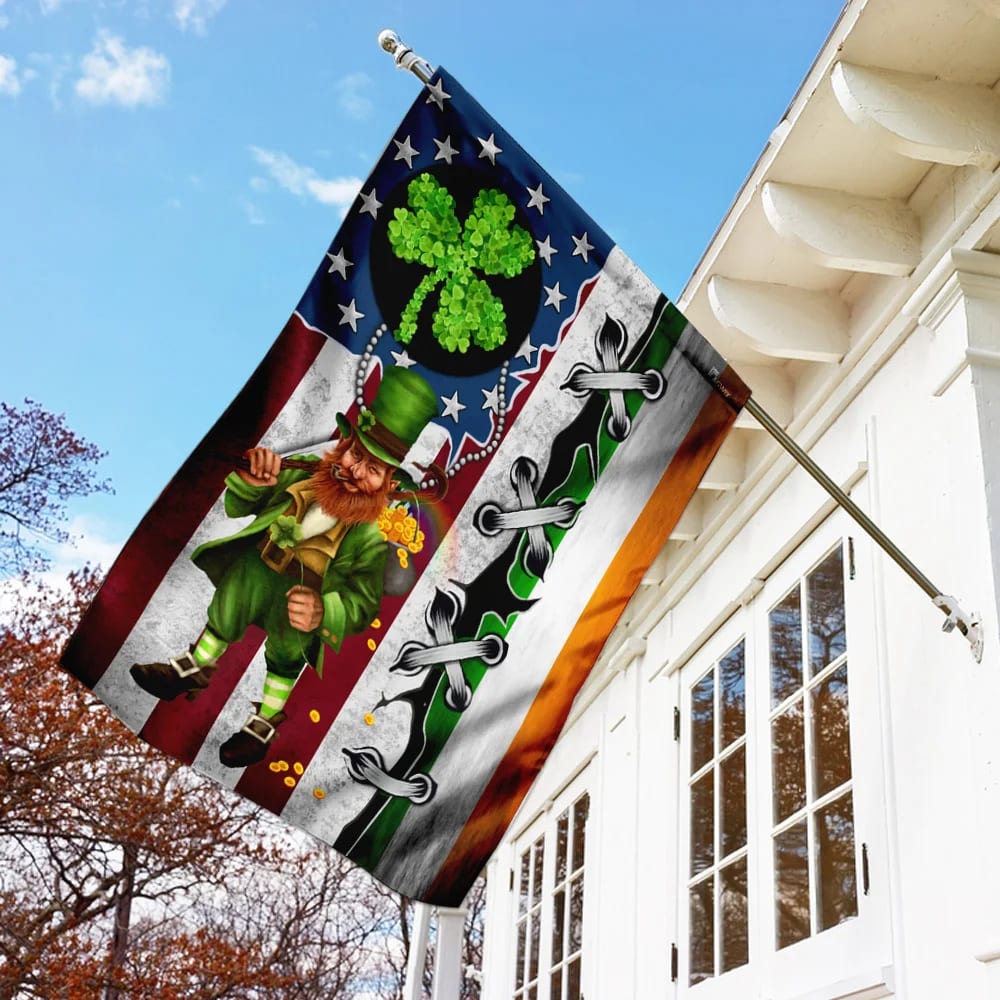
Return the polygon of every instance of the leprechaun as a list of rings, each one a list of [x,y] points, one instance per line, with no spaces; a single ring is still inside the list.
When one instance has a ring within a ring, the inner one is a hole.
[[[191,557],[216,586],[204,631],[191,649],[162,663],[134,664],[129,672],[139,687],[166,701],[185,693],[191,698],[209,685],[222,653],[254,623],[266,632],[265,650],[266,674],[263,696],[241,729],[220,746],[220,761],[228,767],[244,767],[264,760],[278,727],[286,718],[284,707],[304,666],[311,663],[322,677],[326,646],[338,652],[345,636],[363,631],[376,616],[382,597],[387,545],[375,523],[396,489],[416,489],[400,466],[419,435],[438,411],[437,398],[427,380],[409,368],[387,368],[373,402],[353,427],[343,413],[336,416],[340,440],[320,458],[300,455],[286,462],[269,448],[255,447],[246,454],[249,469],[237,469],[226,478],[225,511],[232,518],[255,515],[254,520],[231,536],[202,544]]]

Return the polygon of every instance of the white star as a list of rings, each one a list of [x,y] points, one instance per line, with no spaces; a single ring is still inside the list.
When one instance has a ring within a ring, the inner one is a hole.
[[[500,404],[499,397],[499,386],[495,385],[491,390],[482,389],[480,390],[483,394],[485,398],[482,407],[483,411],[489,409],[494,413],[498,413]]]
[[[410,358],[406,350],[404,349],[399,352],[389,351],[395,363],[395,365],[404,368],[409,368],[415,365],[416,361]]]
[[[529,335],[525,340],[514,357],[524,359],[530,366],[532,359],[532,355],[538,350],[531,343]]]
[[[429,92],[426,103],[435,103],[443,111],[444,100],[451,98],[451,95],[444,91],[443,82],[439,79],[437,83],[433,84],[427,84],[427,88]]]
[[[408,169],[412,169],[412,165],[413,158],[419,155],[419,151],[413,147],[410,141],[409,135],[401,142],[394,139],[393,141],[397,148],[397,152],[394,157],[394,161],[405,160],[407,165]]]
[[[347,275],[347,268],[353,266],[353,262],[346,259],[343,249],[341,249],[336,254],[330,253],[325,254],[331,263],[328,273],[338,272],[342,278],[346,279]]]
[[[338,324],[339,325],[349,324],[353,332],[357,333],[357,320],[364,318],[364,314],[356,309],[356,300],[352,298],[351,302],[347,306],[338,304],[338,308],[341,310],[343,315]]]
[[[493,166],[495,164],[497,155],[504,151],[494,142],[494,133],[491,133],[488,139],[477,138],[481,145],[482,149],[478,158],[488,158]]]
[[[588,263],[588,255],[589,251],[594,249],[594,246],[589,243],[587,239],[587,232],[585,231],[580,238],[571,235],[574,245],[573,256],[582,256],[584,262]]]
[[[543,286],[547,294],[546,300],[543,305],[546,306],[553,306],[558,314],[560,311],[561,302],[568,297],[561,292],[558,280],[553,287]]]
[[[460,411],[464,410],[467,407],[459,401],[458,391],[456,390],[450,398],[440,397],[445,406],[442,416],[444,418],[451,416],[454,421],[458,424]]]
[[[541,215],[544,215],[544,204],[552,200],[547,196],[545,196],[542,190],[542,185],[541,181],[536,189],[526,188],[531,196],[526,207],[529,208],[536,207]]]
[[[454,156],[458,154],[459,150],[451,146],[449,134],[443,142],[435,138],[434,141],[439,149],[434,158],[435,161],[443,159],[450,165]]]
[[[544,259],[547,265],[551,266],[551,257],[560,251],[551,246],[549,234],[544,241],[536,241],[539,256]]]
[[[373,219],[377,217],[377,211],[383,204],[377,200],[376,193],[374,186],[368,194],[361,192],[362,206],[359,214],[369,213]]]

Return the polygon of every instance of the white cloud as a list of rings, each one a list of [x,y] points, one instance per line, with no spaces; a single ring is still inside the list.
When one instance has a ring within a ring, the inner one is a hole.
[[[206,30],[208,21],[220,12],[226,4],[228,0],[174,0],[174,17],[179,27],[186,32],[189,28],[199,34],[204,34]]]
[[[170,84],[170,64],[165,56],[147,47],[127,48],[122,38],[103,30],[98,36],[91,52],[84,57],[81,64],[84,74],[76,83],[76,93],[89,103],[98,104],[114,103],[131,108],[162,103]]]
[[[327,179],[319,177],[314,169],[297,164],[286,154],[251,146],[250,150],[257,163],[264,167],[278,185],[296,195],[311,197],[320,203],[337,207],[345,215],[360,190],[362,179],[358,177],[347,177]]]
[[[0,621],[6,618],[24,597],[37,592],[39,584],[45,584],[57,589],[67,589],[67,580],[70,573],[88,564],[107,573],[124,544],[122,539],[115,540],[108,537],[108,526],[97,518],[81,515],[72,519],[66,529],[70,537],[68,541],[46,545],[46,554],[50,560],[49,569],[25,583],[20,577],[0,578]]]
[[[373,102],[363,93],[371,87],[371,78],[362,72],[345,75],[335,83],[334,90],[337,95],[337,102],[341,109],[351,117],[360,120],[368,118],[371,114],[374,107]]]
[[[64,0],[39,0],[39,5],[41,12],[45,15],[51,14],[57,11],[63,4]]]
[[[255,226],[264,225],[266,222],[266,218],[257,206],[252,202],[247,199],[242,199],[241,202],[248,223]]]
[[[0,54],[0,95],[16,96],[20,93],[21,87],[21,82],[17,75],[17,62],[12,58]]]
[[[53,571],[57,571],[63,575],[88,563],[93,566],[100,566],[107,572],[124,544],[123,539],[113,539],[108,537],[108,525],[95,517],[84,515],[80,515],[73,518],[66,529],[69,535],[69,541],[53,547],[50,553]]]
[[[48,87],[49,95],[52,105],[59,110],[63,106],[60,93],[65,78],[73,72],[73,63],[66,57],[57,57],[49,53],[31,52],[27,58],[34,68],[26,70],[22,76],[22,81],[34,79],[40,75],[48,79]]]

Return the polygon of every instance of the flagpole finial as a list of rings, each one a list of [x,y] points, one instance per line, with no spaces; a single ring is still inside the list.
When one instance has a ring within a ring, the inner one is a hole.
[[[378,43],[381,48],[392,56],[398,68],[410,71],[424,83],[429,83],[434,70],[427,61],[417,54],[408,46],[404,44],[396,33],[390,29],[385,29],[378,34]]]

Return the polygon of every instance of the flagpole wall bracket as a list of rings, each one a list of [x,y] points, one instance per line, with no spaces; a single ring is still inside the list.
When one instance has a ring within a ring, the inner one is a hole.
[[[945,613],[946,619],[942,626],[942,631],[951,632],[957,627],[971,645],[973,654],[977,662],[982,661],[984,637],[980,618],[975,612],[969,613],[962,609],[955,598],[948,595],[940,594],[933,598],[933,603]]]
[[[378,43],[382,49],[391,55],[399,69],[411,71],[424,84],[429,83],[434,71],[428,62],[403,43],[395,32],[389,29],[385,29],[378,34]]]

